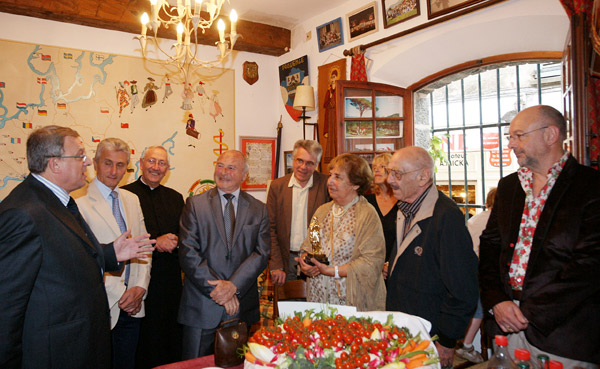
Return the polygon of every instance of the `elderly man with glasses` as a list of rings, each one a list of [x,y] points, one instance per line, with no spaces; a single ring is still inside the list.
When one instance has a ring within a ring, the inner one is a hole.
[[[399,211],[397,221],[397,246],[390,256],[386,309],[419,316],[431,322],[432,326],[430,333],[439,337],[435,344],[439,354],[441,364],[443,368],[452,367],[455,342],[464,336],[468,324],[476,308],[478,295],[477,272],[477,258],[473,250],[472,241],[466,226],[464,215],[453,201],[433,186],[434,163],[427,151],[419,147],[407,147],[396,152],[388,165],[389,172],[388,181],[398,202]]]
[[[508,140],[521,168],[516,172],[500,180],[494,205],[486,228],[480,238],[480,279],[483,308],[493,313],[488,332],[508,334],[509,350],[519,347],[529,349],[533,357],[543,353],[567,367],[597,368],[600,361],[600,273],[600,175],[598,171],[579,164],[562,146],[566,136],[566,121],[560,112],[549,106],[539,105],[522,110],[511,122]]]

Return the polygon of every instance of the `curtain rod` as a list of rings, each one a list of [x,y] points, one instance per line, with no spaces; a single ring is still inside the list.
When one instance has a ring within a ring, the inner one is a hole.
[[[507,0],[490,0],[472,6],[468,8],[457,11],[450,14],[433,20],[419,25],[415,27],[411,28],[369,43],[358,46],[362,52],[367,49],[387,42],[424,29],[447,21],[493,5],[506,1]],[[351,48],[343,51],[343,56],[353,56],[353,52]]]

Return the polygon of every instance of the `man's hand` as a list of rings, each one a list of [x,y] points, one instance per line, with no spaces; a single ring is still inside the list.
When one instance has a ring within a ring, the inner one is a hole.
[[[443,346],[436,341],[435,343],[436,349],[437,349],[440,361],[440,364],[442,368],[451,368],[453,365],[454,349]]]
[[[177,247],[178,241],[178,236],[174,234],[170,233],[168,233],[161,236],[157,237],[156,242],[156,249],[160,252],[165,252],[172,253],[173,250]]]
[[[309,265],[304,262],[304,257],[308,254],[304,253],[299,257],[296,257],[295,260],[297,261],[300,266],[301,271],[306,275],[310,277],[314,277],[318,275],[320,272],[318,267]]]
[[[497,323],[504,332],[515,333],[526,329],[528,325],[528,320],[522,313],[517,305],[511,301],[504,301],[493,306],[493,312]]]
[[[286,279],[286,273],[282,270],[275,270],[271,271],[271,279],[275,286],[281,286],[285,283]]]
[[[237,287],[231,282],[226,280],[208,280],[207,282],[211,285],[216,286],[214,290],[211,292],[210,296],[217,304],[221,305],[225,305],[234,296],[237,291]]]
[[[143,287],[135,286],[125,291],[120,299],[118,304],[119,308],[125,311],[130,315],[134,315],[138,313],[141,309],[142,301],[146,291]]]
[[[145,234],[130,238],[131,231],[127,230],[114,241],[113,245],[117,259],[120,262],[136,258],[145,258],[149,257],[155,248],[150,245],[156,244],[156,240],[149,240],[150,234]]]
[[[224,304],[224,306],[228,315],[232,316],[238,313],[239,309],[239,302],[238,297],[234,295],[231,299]]]

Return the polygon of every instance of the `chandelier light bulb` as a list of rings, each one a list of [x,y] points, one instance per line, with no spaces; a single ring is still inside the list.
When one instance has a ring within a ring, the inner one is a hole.
[[[181,44],[183,31],[184,31],[184,27],[182,22],[179,22],[176,28],[177,32],[177,40],[178,44]]]
[[[145,11],[141,17],[142,29],[142,36],[146,36],[147,29],[147,25],[149,21],[149,17],[147,13]]]
[[[218,20],[217,26],[219,34],[220,41],[222,44],[225,40],[224,36],[225,24],[223,20],[221,19]]]

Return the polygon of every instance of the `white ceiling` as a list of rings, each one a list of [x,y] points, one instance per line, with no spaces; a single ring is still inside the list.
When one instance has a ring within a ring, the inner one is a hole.
[[[229,14],[229,10],[233,8],[236,10],[240,19],[282,27],[287,29],[291,29],[305,20],[313,17],[321,13],[334,8],[347,2],[349,0],[230,0],[224,4],[222,14]]]

